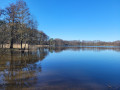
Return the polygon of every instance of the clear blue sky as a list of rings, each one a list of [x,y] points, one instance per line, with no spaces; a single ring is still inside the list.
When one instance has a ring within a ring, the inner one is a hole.
[[[42,30],[48,35],[51,37],[55,38],[59,38],[67,40],[96,40],[111,41],[120,40],[120,0],[24,0],[27,2],[28,6],[30,9],[30,11],[38,21],[39,25],[38,29],[41,30]],[[5,7],[11,2],[15,2],[17,0],[0,0],[0,7],[4,8]]]

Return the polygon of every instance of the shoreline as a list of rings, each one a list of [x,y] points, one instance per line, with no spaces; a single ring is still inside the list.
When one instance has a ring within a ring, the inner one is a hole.
[[[101,47],[120,47],[120,46],[59,46],[45,45],[34,45],[22,44],[22,48],[25,49],[33,49],[43,47],[96,47],[94,48]],[[0,49],[6,49],[10,49],[10,44],[3,44],[3,48],[2,47],[1,43],[0,45]],[[14,44],[13,47],[13,49],[21,49],[21,44]]]

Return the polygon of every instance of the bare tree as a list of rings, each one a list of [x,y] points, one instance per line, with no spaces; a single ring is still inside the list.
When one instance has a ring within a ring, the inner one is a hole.
[[[13,4],[9,4],[11,5],[5,9],[5,14],[6,20],[10,28],[9,32],[10,30],[10,48],[13,48],[13,44],[15,42],[13,41],[15,37],[16,32],[15,27],[16,29],[17,19],[17,10],[16,5],[12,3]]]
[[[18,21],[17,21],[19,25],[18,28],[19,26],[18,30],[20,38],[21,48],[22,49],[23,40],[25,39],[26,35],[27,25],[30,17],[29,8],[27,6],[26,2],[22,1],[24,0],[20,0],[16,2],[17,10],[17,16],[18,20],[17,18]]]

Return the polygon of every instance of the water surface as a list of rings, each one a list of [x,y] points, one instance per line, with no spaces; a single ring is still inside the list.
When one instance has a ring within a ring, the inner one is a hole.
[[[34,50],[27,51],[27,50],[23,52],[19,50],[0,49],[0,90],[14,90],[18,89],[23,90],[29,89],[27,90],[119,90],[120,88],[120,47],[50,47],[48,48],[38,48]]]

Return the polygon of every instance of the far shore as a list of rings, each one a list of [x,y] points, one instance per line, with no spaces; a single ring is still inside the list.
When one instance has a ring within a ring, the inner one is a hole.
[[[33,49],[41,47],[51,47],[52,46],[53,48],[54,45],[34,45],[22,44],[22,49]],[[64,46],[60,45],[62,46],[54,46],[56,47],[120,47],[120,46],[104,46],[106,45],[102,46],[77,46],[79,45],[75,46],[68,46],[70,45],[66,46],[67,45]],[[6,49],[4,48],[9,49],[10,48],[10,44],[5,44],[1,45],[0,43],[0,48]],[[14,44],[13,47],[13,49],[21,49],[21,44]]]

